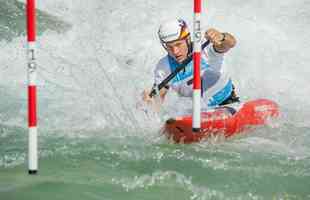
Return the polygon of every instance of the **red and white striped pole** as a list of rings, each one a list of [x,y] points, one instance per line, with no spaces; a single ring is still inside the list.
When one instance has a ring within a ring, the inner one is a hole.
[[[193,93],[193,107],[192,128],[194,132],[198,132],[200,131],[201,123],[201,115],[200,117],[201,109],[200,101],[201,99],[201,82],[200,73],[201,51],[201,23],[200,19],[201,13],[201,0],[194,0],[194,21],[193,26],[194,30],[193,53],[194,72]]]
[[[36,66],[35,45],[36,29],[35,25],[36,20],[35,5],[35,0],[27,0],[27,32],[28,48],[27,53],[28,75],[28,126],[29,130],[28,143],[28,174],[36,174],[38,170],[38,144],[37,123],[37,114],[36,107],[37,109],[36,100],[36,72],[37,64]]]

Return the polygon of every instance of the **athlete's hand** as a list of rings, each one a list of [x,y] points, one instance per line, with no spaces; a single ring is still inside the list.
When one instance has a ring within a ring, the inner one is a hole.
[[[210,40],[210,42],[217,46],[220,46],[222,44],[224,37],[223,33],[222,33],[219,31],[213,28],[208,29],[205,33],[205,38],[208,40]]]
[[[152,103],[154,99],[153,98],[149,96],[150,92],[151,91],[147,89],[143,91],[142,96],[142,100],[147,103],[150,104]]]
[[[156,98],[160,96],[150,97],[149,95],[151,91],[152,90],[145,89],[147,90],[144,90],[142,94],[142,98],[144,106],[144,109],[143,109],[145,113],[147,113],[151,110],[153,112],[154,112],[158,113],[160,110],[161,104],[162,102],[160,98]]]

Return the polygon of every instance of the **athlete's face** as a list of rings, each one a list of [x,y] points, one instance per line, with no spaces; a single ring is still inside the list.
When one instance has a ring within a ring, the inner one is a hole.
[[[179,63],[183,62],[187,57],[188,53],[188,47],[186,39],[182,39],[184,40],[179,40],[171,42],[166,43],[166,47],[169,54],[171,56]]]

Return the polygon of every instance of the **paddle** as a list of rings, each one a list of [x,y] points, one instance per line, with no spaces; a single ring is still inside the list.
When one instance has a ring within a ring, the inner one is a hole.
[[[158,95],[158,91],[159,91],[169,83],[175,76],[189,64],[192,60],[192,53],[191,53],[186,60],[183,61],[175,70],[176,71],[171,72],[160,84],[156,85],[156,84],[153,86],[149,95],[151,98],[157,95]],[[202,44],[201,48],[203,49],[211,42],[208,40]]]

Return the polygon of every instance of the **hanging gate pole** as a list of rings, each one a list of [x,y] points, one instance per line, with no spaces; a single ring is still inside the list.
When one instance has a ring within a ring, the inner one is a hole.
[[[194,28],[194,44],[193,48],[194,52],[193,53],[194,71],[193,92],[193,107],[192,128],[194,132],[199,132],[201,127],[201,101],[200,103],[201,97],[201,81],[200,74],[201,52],[201,24],[200,20],[201,12],[201,0],[194,0],[194,20],[193,24]]]
[[[37,64],[36,66],[35,45],[36,30],[35,23],[36,19],[35,8],[35,0],[27,0],[27,39],[28,43],[27,56],[27,65],[28,71],[27,69],[28,79],[28,126],[29,130],[28,141],[28,174],[36,174],[38,170],[38,144],[37,123],[37,103],[36,98],[37,100],[36,94],[37,96],[36,87],[36,72]]]

